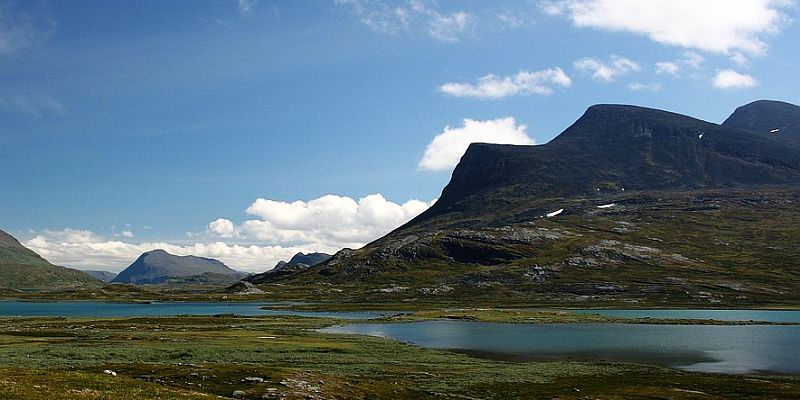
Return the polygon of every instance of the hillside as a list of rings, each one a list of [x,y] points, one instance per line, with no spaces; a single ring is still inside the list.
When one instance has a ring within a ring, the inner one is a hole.
[[[330,259],[332,255],[324,253],[311,253],[305,254],[298,251],[288,262],[282,261],[278,262],[274,268],[263,273],[250,276],[244,279],[244,280],[253,284],[260,284],[275,281],[280,279],[303,271],[311,267]]]
[[[437,203],[420,216],[386,236],[358,250],[344,250],[322,264],[279,280],[282,284],[326,283],[372,287],[402,299],[428,296],[469,298],[506,296],[552,303],[744,304],[800,303],[800,251],[795,244],[800,232],[800,151],[790,144],[750,131],[715,124],[668,112],[631,106],[602,105],[589,108],[580,119],[549,143],[539,146],[471,144]]]
[[[163,250],[154,250],[143,254],[128,267],[117,275],[111,282],[118,283],[127,283],[139,285],[166,284],[196,284],[229,285],[243,278],[246,274],[233,270],[218,260],[192,256],[178,256],[170,254]]]
[[[0,229],[0,288],[7,288],[25,290],[52,290],[81,287],[96,287],[100,285],[99,281],[80,271],[54,265],[24,246],[16,239]]]

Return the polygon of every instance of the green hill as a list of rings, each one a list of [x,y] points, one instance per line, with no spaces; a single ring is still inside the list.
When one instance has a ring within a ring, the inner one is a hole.
[[[52,264],[34,252],[24,246],[16,239],[0,229],[0,288],[7,288],[23,290],[55,290],[89,286],[93,287],[101,285],[98,280],[81,271],[58,266]]]

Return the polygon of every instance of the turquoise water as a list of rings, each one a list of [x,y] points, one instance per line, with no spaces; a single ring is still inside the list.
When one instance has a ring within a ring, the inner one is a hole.
[[[756,373],[761,372],[795,374],[800,373],[800,326],[756,325],[731,325],[727,326],[697,325],[601,324],[515,324],[454,321],[427,321],[413,323],[391,324],[359,323],[327,328],[321,332],[370,335],[390,338],[429,348],[451,350],[480,357],[515,361],[538,360],[600,360],[647,364],[693,371],[725,373]]]
[[[299,311],[276,309],[260,309],[266,305],[290,305],[290,303],[240,302],[172,302],[130,303],[75,301],[45,302],[0,301],[0,316],[52,316],[75,317],[132,317],[190,315],[236,314],[248,316],[259,315],[284,315],[314,317],[324,317],[350,319],[369,319],[398,313],[389,311],[350,311],[344,312],[322,311]]]
[[[590,310],[568,310],[566,311],[584,314],[594,314],[617,317],[634,318],[679,319],[709,319],[725,321],[755,321],[800,323],[800,311],[788,310],[702,310],[680,309],[663,309],[647,310],[615,309],[603,310],[594,309]]]

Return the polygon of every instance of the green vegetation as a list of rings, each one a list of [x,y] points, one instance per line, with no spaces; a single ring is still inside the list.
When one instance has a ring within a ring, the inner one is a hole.
[[[93,288],[100,285],[100,281],[81,271],[53,265],[37,254],[21,245],[15,238],[0,229],[0,289],[43,290],[55,290],[79,287]]]
[[[274,398],[473,398],[496,399],[519,398],[636,398],[709,399],[766,397],[794,399],[800,391],[800,379],[796,377],[761,376],[731,376],[682,372],[638,365],[580,362],[540,362],[512,363],[477,359],[458,354],[424,349],[385,339],[359,336],[321,334],[313,330],[341,321],[321,319],[286,317],[240,317],[223,315],[210,317],[133,318],[119,319],[0,318],[0,398],[33,399],[57,397],[71,399],[114,398],[126,399],[141,398],[196,399],[217,396],[230,397],[239,389],[247,399]],[[106,369],[114,371],[118,376],[103,374]]]

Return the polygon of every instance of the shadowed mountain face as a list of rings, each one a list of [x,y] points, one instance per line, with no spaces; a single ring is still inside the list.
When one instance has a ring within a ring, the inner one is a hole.
[[[155,250],[143,254],[132,264],[116,276],[112,282],[118,283],[145,284],[155,284],[185,282],[193,284],[201,284],[206,283],[213,278],[224,278],[222,284],[231,284],[245,275],[231,269],[221,262],[217,260],[192,256],[178,256],[170,254],[162,250]]]
[[[722,125],[727,127],[751,131],[774,140],[783,142],[800,147],[800,107],[792,104],[778,101],[760,100],[738,108]]]
[[[118,274],[112,272],[106,271],[90,270],[86,270],[82,271],[93,277],[103,282],[108,283],[112,281]]]
[[[298,273],[330,259],[332,255],[324,253],[310,253],[306,254],[299,252],[292,257],[288,262],[281,261],[277,263],[275,267],[271,270],[245,278],[245,281],[255,284],[259,284],[278,280],[284,277]]]
[[[0,229],[0,287],[29,290],[49,290],[91,286],[99,286],[100,282],[92,277],[80,271],[53,265],[37,254],[24,246],[16,239]]]
[[[476,144],[471,145],[454,171],[452,178],[439,200],[420,220],[455,210],[478,212],[489,204],[492,209],[516,198],[550,198],[566,196],[592,196],[628,190],[672,190],[729,187],[746,185],[800,183],[800,151],[750,133],[709,123],[674,113],[632,106],[599,105],[589,108],[581,118],[551,142],[540,146],[527,146]]]
[[[774,301],[800,301],[794,294],[800,285],[800,252],[795,243],[800,234],[800,147],[748,129],[714,124],[670,112],[625,105],[600,105],[591,107],[576,122],[548,144],[537,146],[474,144],[465,153],[437,203],[414,220],[361,249],[340,251],[331,259],[309,269],[281,277],[279,283],[303,285],[314,282],[406,288],[406,298],[430,296],[506,296],[558,303],[596,301],[671,304],[753,304]],[[757,117],[758,125],[773,126],[769,116]],[[403,297],[402,290],[375,291]]]

